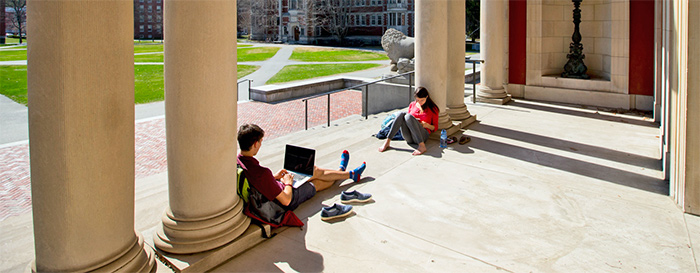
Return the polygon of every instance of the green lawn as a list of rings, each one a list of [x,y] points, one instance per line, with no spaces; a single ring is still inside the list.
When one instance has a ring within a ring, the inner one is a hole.
[[[7,45],[15,45],[19,43],[19,39],[17,38],[6,38],[5,43]],[[24,43],[26,43],[26,38],[23,38],[22,41]]]
[[[334,49],[330,49],[307,47],[297,47],[290,58],[290,60],[313,62],[329,62],[352,61],[388,60],[386,54],[374,52],[356,50]]]
[[[134,53],[158,52],[162,52],[164,51],[163,47],[164,48],[163,44],[143,44],[135,43],[134,46]]]
[[[238,49],[239,48],[247,47],[251,47],[254,45],[247,44],[243,45],[245,44],[237,44]]]
[[[162,53],[158,53],[156,54],[135,55],[134,58],[134,62],[152,62],[163,63],[164,61],[164,54]]]
[[[164,100],[164,78],[162,65],[135,65],[135,103],[140,104]],[[26,66],[0,66],[0,93],[16,102],[27,105],[27,73]],[[253,72],[259,68],[258,66],[238,65],[238,79]]]
[[[0,93],[16,102],[27,105],[27,66],[0,66]]]
[[[12,61],[23,60],[27,60],[27,51],[25,50],[4,50],[0,51],[0,61]]]
[[[267,84],[280,83],[313,78],[362,70],[378,67],[381,64],[361,63],[353,63],[349,64],[318,64],[296,65],[290,65],[286,66],[278,73],[265,83]]]
[[[238,65],[237,68],[237,79],[239,79],[248,75],[254,72],[258,69],[260,68],[260,66],[246,65]]]
[[[162,65],[135,65],[135,103],[138,104],[164,100],[164,70]]]
[[[256,47],[252,48],[237,48],[238,62],[261,61],[267,60],[268,59],[275,55],[280,48],[278,47]]]

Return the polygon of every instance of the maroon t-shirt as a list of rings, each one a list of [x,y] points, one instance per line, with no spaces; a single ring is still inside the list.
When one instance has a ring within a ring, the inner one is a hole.
[[[238,164],[244,169],[247,178],[250,185],[256,189],[271,201],[276,199],[276,198],[284,189],[283,184],[275,179],[273,174],[270,169],[259,165],[259,161],[253,157],[244,156],[240,154],[238,156]]]

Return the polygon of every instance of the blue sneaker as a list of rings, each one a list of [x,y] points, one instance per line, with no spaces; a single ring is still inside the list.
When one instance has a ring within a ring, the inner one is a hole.
[[[372,195],[371,194],[367,194],[361,193],[355,190],[351,191],[353,192],[349,192],[345,191],[341,193],[341,202],[344,204],[356,202],[359,203],[365,203],[371,200],[372,199]]]
[[[353,207],[350,205],[335,204],[332,206],[323,208],[321,214],[321,219],[325,221],[331,220],[348,216],[352,211]]]

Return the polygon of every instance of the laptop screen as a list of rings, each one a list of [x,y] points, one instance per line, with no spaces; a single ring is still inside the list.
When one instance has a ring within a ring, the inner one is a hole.
[[[313,175],[313,169],[315,162],[315,150],[291,145],[286,145],[285,152],[284,165],[284,169],[295,172],[309,175]]]

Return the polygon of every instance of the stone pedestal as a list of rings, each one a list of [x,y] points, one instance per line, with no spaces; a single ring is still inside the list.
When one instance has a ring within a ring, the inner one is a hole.
[[[163,224],[154,239],[157,248],[166,252],[178,254],[197,253],[217,248],[234,240],[248,228],[250,219],[242,213],[243,203],[236,194],[236,132],[237,128],[236,75],[236,1],[210,1],[164,0],[165,42],[165,100],[169,190],[169,207],[162,219]]]
[[[133,47],[133,1],[83,1],[67,0],[45,1],[37,0],[27,2],[28,29],[33,41],[28,44],[28,73],[29,127],[32,201],[35,251],[35,260],[31,270],[45,272],[83,272],[87,271],[110,272],[152,272],[156,268],[153,252],[134,231],[134,80]]]
[[[464,36],[465,30],[465,1],[447,1],[448,8],[447,51],[447,80],[446,84],[447,88],[447,113],[452,120],[460,122],[460,127],[463,128],[474,122],[476,118],[473,118],[464,102],[464,80],[465,76],[464,69],[464,41],[458,37]]]
[[[440,109],[438,130],[444,129],[448,129],[453,126],[452,121],[446,111],[447,107],[447,81],[448,69],[447,65],[448,51],[447,42],[449,37],[446,30],[448,25],[448,1],[417,0],[415,9],[416,27],[416,39],[415,43],[416,61],[416,87],[422,86],[428,90],[433,101],[437,104]]]
[[[483,1],[481,4],[481,19],[480,23],[481,35],[481,55],[485,62],[482,65],[482,81],[477,92],[477,101],[489,103],[502,104],[506,103],[511,99],[504,87],[505,78],[504,59],[505,54],[504,39],[505,31],[504,26],[506,21],[505,14],[505,5],[506,1]]]

